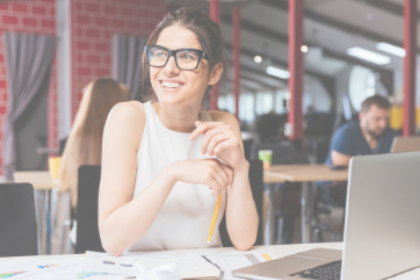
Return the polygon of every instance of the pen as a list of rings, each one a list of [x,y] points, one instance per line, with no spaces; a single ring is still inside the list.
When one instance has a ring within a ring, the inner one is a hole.
[[[214,213],[212,221],[208,238],[207,243],[210,243],[214,228],[218,213],[218,211],[221,201],[223,194],[222,194],[220,195],[219,195],[218,199]]]

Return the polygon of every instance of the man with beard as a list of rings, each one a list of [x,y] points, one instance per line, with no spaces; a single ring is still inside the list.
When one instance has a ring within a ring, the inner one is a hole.
[[[361,107],[361,111],[359,115],[359,121],[355,121],[344,124],[335,132],[331,142],[329,153],[325,163],[328,165],[338,166],[343,165],[348,166],[351,157],[359,155],[364,155],[385,153],[389,153],[392,145],[393,139],[398,133],[389,127],[390,108],[392,104],[385,98],[379,95],[375,95],[363,101]],[[340,206],[344,206],[346,194],[346,184],[330,184],[326,183],[322,185],[320,193],[324,199]]]
[[[362,102],[361,109],[359,116],[359,121],[349,122],[340,127],[335,133],[331,141],[330,152],[325,164],[334,165],[349,165],[351,156],[374,154],[386,153],[390,152],[393,139],[398,133],[389,127],[389,123],[390,109],[391,105],[388,100],[378,94],[368,98]]]

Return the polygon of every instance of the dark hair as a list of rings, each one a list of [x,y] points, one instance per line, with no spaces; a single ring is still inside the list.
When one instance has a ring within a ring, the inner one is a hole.
[[[155,45],[160,34],[164,29],[174,25],[178,25],[186,28],[193,32],[197,37],[204,51],[208,56],[209,67],[210,71],[216,64],[221,63],[225,66],[223,59],[223,42],[219,25],[212,21],[208,15],[196,9],[184,7],[168,13],[158,25],[149,38],[146,45]],[[153,91],[150,79],[150,71],[145,58],[145,54],[143,51],[142,62],[142,68],[141,87],[139,95],[137,99],[140,101],[145,101],[153,95]],[[212,89],[210,85],[207,90]]]
[[[386,98],[379,95],[374,95],[364,100],[361,105],[361,111],[367,113],[370,109],[373,104],[377,105],[379,108],[386,109],[390,109],[391,105],[389,101]]]

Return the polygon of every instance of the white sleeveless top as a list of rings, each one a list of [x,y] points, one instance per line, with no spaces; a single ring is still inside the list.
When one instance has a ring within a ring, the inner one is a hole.
[[[208,235],[217,201],[212,195],[212,191],[205,185],[177,182],[172,190],[154,222],[146,234],[126,251],[165,250],[187,248],[198,248],[222,246],[219,234],[218,227],[223,216],[225,208],[225,195],[220,206],[213,236],[210,244],[207,243]],[[137,176],[133,198],[142,192],[149,184],[157,176],[171,163],[184,160],[209,158],[208,154],[203,155],[201,151],[201,143],[203,136],[201,135],[191,142],[189,139],[190,133],[183,133],[170,130],[162,124],[150,102],[144,104],[146,121],[142,140],[137,155]],[[202,109],[200,116],[202,122],[212,121],[210,114]]]

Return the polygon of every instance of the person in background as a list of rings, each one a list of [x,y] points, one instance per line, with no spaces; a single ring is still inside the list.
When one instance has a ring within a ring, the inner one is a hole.
[[[107,117],[112,107],[118,103],[128,101],[128,97],[117,82],[109,78],[99,78],[87,84],[83,91],[83,96],[69,136],[66,142],[62,158],[59,175],[60,186],[58,191],[69,191],[71,195],[71,204],[74,210],[77,205],[77,196],[78,168],[82,165],[101,165],[102,141],[103,131]]]
[[[362,155],[386,153],[390,152],[391,147],[394,137],[399,133],[389,127],[390,112],[391,104],[385,97],[375,95],[363,101],[361,107],[361,111],[359,115],[359,121],[355,121],[344,124],[335,132],[331,142],[329,155],[326,160],[326,164],[331,165],[349,165],[350,157],[358,155]]]
[[[347,123],[341,126],[334,134],[331,141],[329,153],[327,158],[325,164],[336,166],[348,166],[352,156],[363,155],[389,153],[394,138],[399,133],[389,127],[390,112],[391,104],[387,99],[379,95],[375,95],[368,98],[362,102],[359,117],[359,121],[355,121]],[[332,187],[331,184],[324,184],[325,189],[321,191],[321,196],[330,201],[342,207],[345,203],[347,185],[334,183]]]

